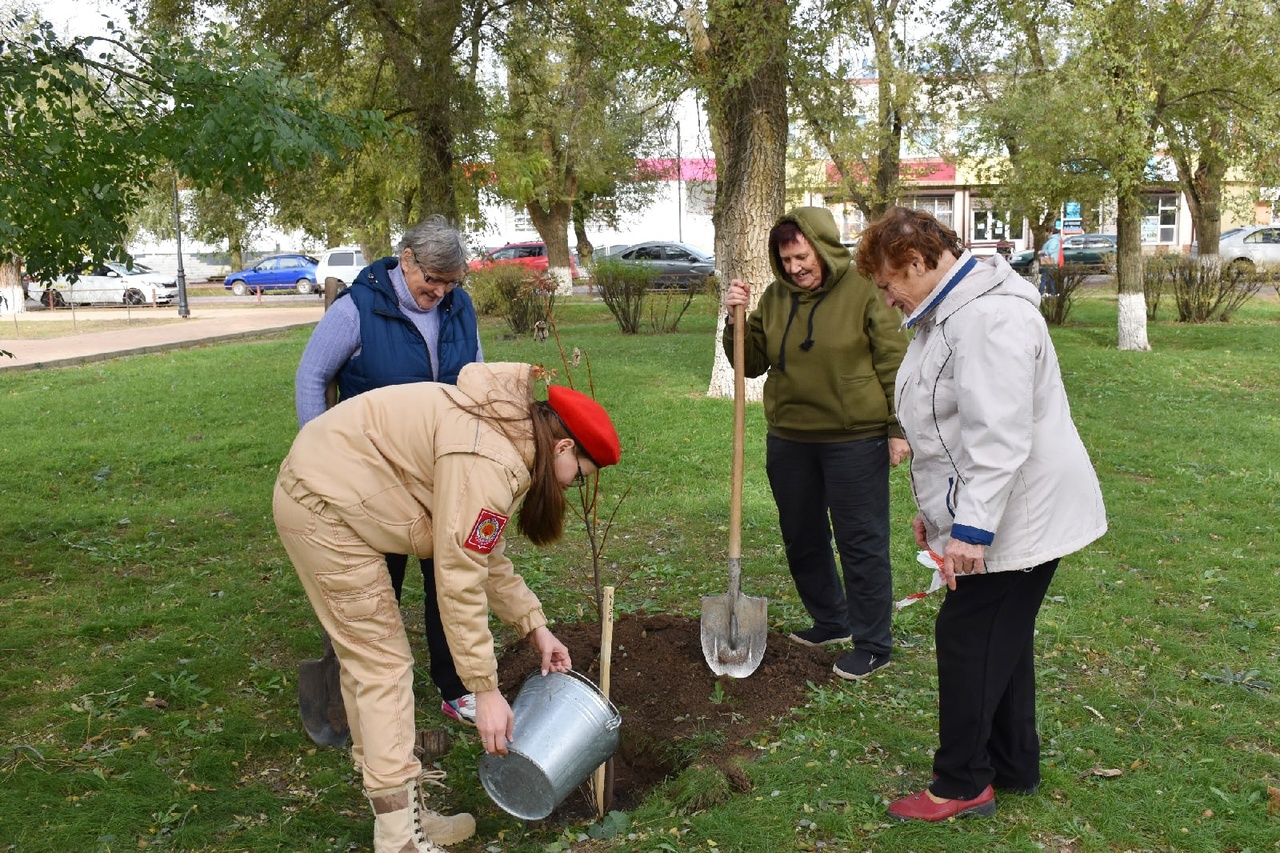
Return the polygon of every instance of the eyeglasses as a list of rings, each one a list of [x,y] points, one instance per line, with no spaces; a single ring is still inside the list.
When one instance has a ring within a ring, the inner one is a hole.
[[[423,276],[428,287],[443,287],[446,291],[450,291],[464,284],[465,277],[454,280],[444,279],[430,274],[412,249],[408,249],[416,265]]]
[[[570,485],[581,487],[585,485],[585,477],[581,467],[581,461],[575,457],[577,468],[577,472]]]

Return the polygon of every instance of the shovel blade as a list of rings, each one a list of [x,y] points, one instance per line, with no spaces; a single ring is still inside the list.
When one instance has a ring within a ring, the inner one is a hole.
[[[305,730],[313,742],[322,746],[342,747],[347,743],[350,733],[341,691],[339,662],[326,636],[326,649],[324,658],[300,661],[298,677],[298,700],[300,716]]]
[[[738,678],[748,677],[757,669],[763,657],[767,639],[767,598],[726,594],[702,597],[701,640],[705,659],[713,673]]]

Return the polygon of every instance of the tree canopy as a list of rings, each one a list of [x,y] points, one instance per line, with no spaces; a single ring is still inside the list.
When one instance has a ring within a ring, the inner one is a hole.
[[[248,201],[266,192],[281,175],[308,168],[320,158],[338,160],[370,138],[386,135],[385,117],[372,111],[334,110],[308,79],[287,74],[276,57],[218,27],[195,37],[139,31],[135,20],[128,29],[112,26],[105,35],[62,40],[47,22],[32,22],[19,12],[0,27],[0,255],[21,257],[32,276],[50,278],[87,260],[124,256],[129,217],[138,210],[155,174],[174,172],[185,185]]]

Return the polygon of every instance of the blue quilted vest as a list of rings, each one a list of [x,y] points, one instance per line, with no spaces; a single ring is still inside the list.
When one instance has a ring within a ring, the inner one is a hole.
[[[389,257],[375,261],[362,270],[339,298],[348,297],[354,301],[359,313],[361,346],[360,353],[348,361],[337,375],[340,398],[345,399],[375,388],[421,381],[433,381],[454,384],[462,367],[477,360],[477,318],[469,295],[458,287],[445,296],[435,309],[439,315],[439,337],[437,343],[439,375],[433,376],[426,342],[416,327],[400,310],[388,271],[398,265],[397,258]]]

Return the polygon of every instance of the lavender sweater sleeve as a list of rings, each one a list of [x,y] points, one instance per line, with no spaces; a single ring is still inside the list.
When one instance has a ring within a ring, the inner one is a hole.
[[[353,300],[348,298],[336,301],[319,321],[303,352],[295,377],[295,403],[299,428],[326,410],[325,390],[328,384],[342,367],[360,348],[360,328],[358,312]]]

